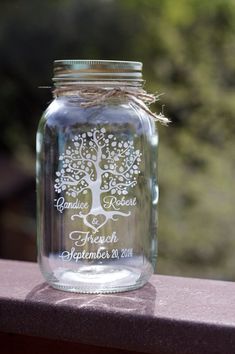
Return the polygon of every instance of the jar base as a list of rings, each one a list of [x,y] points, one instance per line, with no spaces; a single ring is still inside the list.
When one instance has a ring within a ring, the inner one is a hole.
[[[72,269],[57,269],[51,277],[47,275],[47,280],[52,287],[56,289],[70,292],[85,293],[113,293],[134,290],[144,285],[148,280],[152,273],[151,266],[147,273],[142,270],[132,267],[123,267],[111,265],[94,265],[92,266],[85,266],[81,267],[76,271]]]

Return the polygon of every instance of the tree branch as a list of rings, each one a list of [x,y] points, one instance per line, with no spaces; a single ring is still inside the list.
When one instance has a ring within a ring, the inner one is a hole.
[[[100,140],[102,140],[104,138],[104,134],[102,132],[99,139],[98,140],[97,135],[98,131],[96,130],[94,133],[94,140],[92,141],[96,141],[95,142],[98,147],[99,148],[103,148],[105,146],[105,142],[103,145],[100,145],[98,144]]]
[[[76,158],[72,156],[76,154],[74,153],[70,155],[64,155],[64,159],[65,158],[72,160],[70,163],[79,161],[84,162],[89,162],[93,163],[94,166],[94,162],[93,160],[86,157],[85,159],[83,156],[78,158]],[[70,166],[72,165],[70,165],[68,166],[73,169],[75,168]]]
[[[85,186],[87,187],[84,187],[81,189],[76,190],[72,188],[69,188],[68,191],[73,192],[75,192],[77,195],[83,192],[84,190],[89,189],[89,186]]]
[[[137,181],[132,181],[128,183],[129,182],[125,183],[121,183],[121,182],[116,184],[112,186],[110,186],[110,185],[113,180],[113,178],[112,178],[109,183],[109,188],[104,190],[101,191],[105,193],[106,193],[112,190],[112,189],[116,189],[115,188],[122,191],[124,190],[124,187],[129,187],[135,184],[136,182]]]
[[[127,166],[129,167],[122,173],[125,174],[129,171],[136,161],[139,156],[140,155],[137,155],[130,165],[131,166]]]
[[[120,187],[129,187],[133,185],[133,184],[137,184],[136,183],[135,181],[132,181],[128,183],[118,183],[112,188],[119,188],[117,189],[122,190],[124,189]]]
[[[125,155],[122,155],[126,153],[126,150],[127,152],[130,148],[130,146],[128,146],[125,150],[120,153],[120,156],[124,157],[123,156]]]
[[[71,188],[69,188],[69,186],[77,186],[83,179],[88,185],[89,187],[90,181],[90,177],[89,180],[86,179],[87,175],[85,175],[83,176],[78,180],[75,180],[75,179],[69,176],[63,176],[63,178],[69,178],[73,180],[74,181],[63,181],[58,185],[57,189],[61,188],[64,185],[68,187],[68,189],[69,190],[76,191]],[[88,188],[87,186],[86,188]]]

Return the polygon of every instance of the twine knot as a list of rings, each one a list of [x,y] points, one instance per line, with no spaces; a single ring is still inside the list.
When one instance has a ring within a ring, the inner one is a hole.
[[[66,94],[71,96],[78,95],[86,101],[80,103],[80,107],[86,108],[91,107],[98,106],[102,104],[108,99],[114,97],[126,97],[132,102],[142,109],[157,121],[164,125],[168,125],[170,121],[163,113],[154,113],[150,110],[148,106],[160,100],[161,94],[152,94],[148,93],[143,89],[135,88],[137,89],[130,89],[118,87],[116,88],[110,88],[90,87],[82,88],[81,86],[77,87],[73,85],[54,89],[53,94],[55,98],[62,95]]]

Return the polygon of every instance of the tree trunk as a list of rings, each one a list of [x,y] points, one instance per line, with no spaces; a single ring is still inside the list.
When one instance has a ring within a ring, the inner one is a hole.
[[[103,170],[100,168],[99,164],[101,160],[101,156],[102,152],[101,148],[99,146],[97,154],[97,159],[95,164],[96,172],[96,179],[92,184],[91,182],[90,188],[92,192],[92,203],[90,213],[98,214],[103,212],[103,209],[101,203],[101,196],[102,190],[101,192],[102,174]]]
[[[103,209],[101,203],[101,188],[100,190],[101,181],[102,180],[98,179],[90,186],[90,188],[92,192],[92,202],[90,212],[91,214],[102,213]]]

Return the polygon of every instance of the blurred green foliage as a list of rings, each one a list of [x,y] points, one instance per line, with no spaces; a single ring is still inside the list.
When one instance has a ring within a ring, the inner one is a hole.
[[[27,168],[34,159],[34,140],[37,123],[41,113],[51,99],[50,92],[46,90],[39,90],[37,86],[50,85],[53,59],[74,58],[125,59],[143,61],[147,90],[166,93],[162,98],[165,114],[171,118],[172,124],[167,128],[160,127],[159,171],[160,193],[159,222],[159,256],[158,271],[163,273],[227,279],[235,280],[235,223],[234,215],[235,193],[234,185],[235,163],[235,2],[231,0],[90,0],[2,1],[0,18],[0,74],[1,82],[0,89],[1,149],[19,159]],[[156,106],[155,110],[162,109]]]

